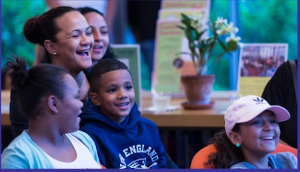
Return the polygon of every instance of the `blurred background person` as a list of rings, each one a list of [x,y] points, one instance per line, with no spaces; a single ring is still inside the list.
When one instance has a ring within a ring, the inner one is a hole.
[[[83,14],[91,28],[92,28],[92,32],[94,39],[94,44],[92,52],[92,59],[93,65],[99,61],[99,60],[109,58],[115,58],[115,56],[111,47],[110,48],[109,28],[108,28],[106,20],[103,14],[99,11],[93,8],[89,7],[83,7],[77,9]]]
[[[296,60],[292,60],[282,63],[275,72],[273,76],[266,85],[262,94],[262,98],[266,100],[272,105],[279,105],[285,108],[290,112],[291,116],[289,120],[280,123],[280,128],[283,134],[281,134],[280,139],[287,144],[297,149],[297,124],[298,118],[297,101],[297,85],[298,87],[297,78],[297,58]],[[294,80],[293,72],[296,75]],[[291,61],[294,65],[292,68]]]
[[[140,43],[141,53],[145,60],[146,64],[148,68],[149,76],[148,74],[147,78],[150,82],[151,83],[152,78],[151,78],[154,66],[154,60],[155,40],[156,26],[156,22],[158,18],[158,11],[160,10],[161,6],[161,1],[159,0],[144,1],[138,0],[129,0],[127,1],[128,13],[128,23],[130,26],[134,36],[135,40],[139,45]]]

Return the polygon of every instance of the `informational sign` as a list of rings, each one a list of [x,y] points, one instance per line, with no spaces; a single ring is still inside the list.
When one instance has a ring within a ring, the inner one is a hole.
[[[140,45],[138,44],[113,44],[111,46],[114,52],[117,57],[117,59],[127,65],[132,75],[133,79],[134,88],[135,94],[135,101],[140,108],[142,107],[141,88],[141,84],[140,55]]]
[[[162,0],[162,5],[161,5],[163,9],[180,9],[184,8],[193,9],[197,9],[206,8],[210,6],[210,0]]]
[[[273,75],[278,67],[287,60],[288,44],[269,43],[253,44],[244,44],[240,51],[240,56],[238,86],[238,91],[240,96],[249,95],[254,95],[261,96],[264,89],[266,85]]]

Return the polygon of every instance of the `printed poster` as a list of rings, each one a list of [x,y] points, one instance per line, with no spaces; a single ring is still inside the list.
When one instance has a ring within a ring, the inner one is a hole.
[[[254,95],[261,96],[264,89],[266,85],[271,78],[274,74],[276,70],[281,64],[287,60],[288,44],[281,44],[265,43],[260,44],[244,44],[240,51],[239,76],[238,87],[238,91],[240,96],[249,95]]]
[[[119,60],[125,64],[126,64],[130,71],[132,75],[133,79],[134,88],[135,94],[135,101],[140,108],[142,107],[141,88],[141,84],[140,55],[140,45],[138,44],[112,44],[111,46],[114,52],[118,59]]]
[[[158,21],[157,24],[155,51],[156,56],[155,61],[155,77],[154,86],[157,92],[165,92],[172,93],[176,94],[181,93],[179,89],[180,79],[180,70],[176,70],[173,66],[173,62],[176,57],[175,54],[181,51],[182,39],[184,36],[183,32],[178,28],[177,29],[176,25],[181,25],[180,21],[168,21],[164,22],[162,21]]]
[[[182,75],[192,75],[196,74],[191,57],[185,54],[177,54],[183,52],[191,53],[188,46],[188,40],[185,36],[183,31],[177,27],[178,25],[183,26],[181,23],[181,13],[185,14],[190,15],[202,16],[203,20],[201,21],[203,30],[207,28],[207,24],[209,17],[209,7],[205,8],[181,9],[161,9],[159,12],[159,19],[157,23],[155,43],[154,72],[152,79],[152,89],[155,89],[156,92],[160,92],[172,94],[174,96],[184,96],[184,89],[181,83],[180,79]],[[178,62],[175,60],[179,58],[183,60],[183,66],[179,69],[174,67],[173,64]],[[208,32],[203,33],[203,38],[207,38]]]
[[[162,3],[161,8],[164,9],[171,9],[169,8],[175,9],[190,8],[188,9],[199,8],[205,8],[210,7],[210,0],[162,0]]]
[[[160,21],[173,20],[181,20],[181,13],[183,13],[189,16],[202,16],[203,20],[202,22],[203,24],[201,25],[205,25],[208,21],[209,17],[209,8],[204,8],[202,9],[163,9],[159,10],[159,19]]]

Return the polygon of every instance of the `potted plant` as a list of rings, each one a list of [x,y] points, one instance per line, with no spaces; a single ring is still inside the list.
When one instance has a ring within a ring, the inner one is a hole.
[[[181,80],[185,89],[188,102],[188,104],[197,106],[213,104],[210,100],[210,96],[212,88],[215,78],[215,74],[206,75],[207,63],[212,59],[211,54],[216,44],[218,44],[222,47],[223,51],[216,58],[214,62],[217,62],[225,53],[230,54],[230,52],[238,49],[239,42],[241,38],[234,35],[238,30],[238,28],[234,27],[232,22],[228,24],[227,20],[219,17],[215,22],[209,21],[208,24],[209,29],[201,29],[202,27],[201,20],[203,19],[201,15],[199,16],[189,16],[182,13],[181,16],[182,17],[181,21],[182,25],[177,27],[184,31],[185,36],[188,40],[189,45],[188,45],[190,52],[180,52],[176,54],[177,56],[182,54],[186,54],[190,56],[192,60],[197,75],[192,75],[182,76]],[[224,42],[219,38],[223,35],[229,35]],[[210,35],[206,38],[203,38],[206,32]]]

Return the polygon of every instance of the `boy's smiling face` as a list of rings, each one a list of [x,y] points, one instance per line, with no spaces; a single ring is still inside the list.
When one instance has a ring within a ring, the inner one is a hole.
[[[121,124],[129,114],[133,106],[134,106],[135,98],[134,88],[132,78],[128,70],[123,69],[119,69],[121,70],[116,70],[105,73],[101,75],[99,88],[97,93],[91,93],[91,98],[94,104],[101,106],[101,111],[111,119]]]

